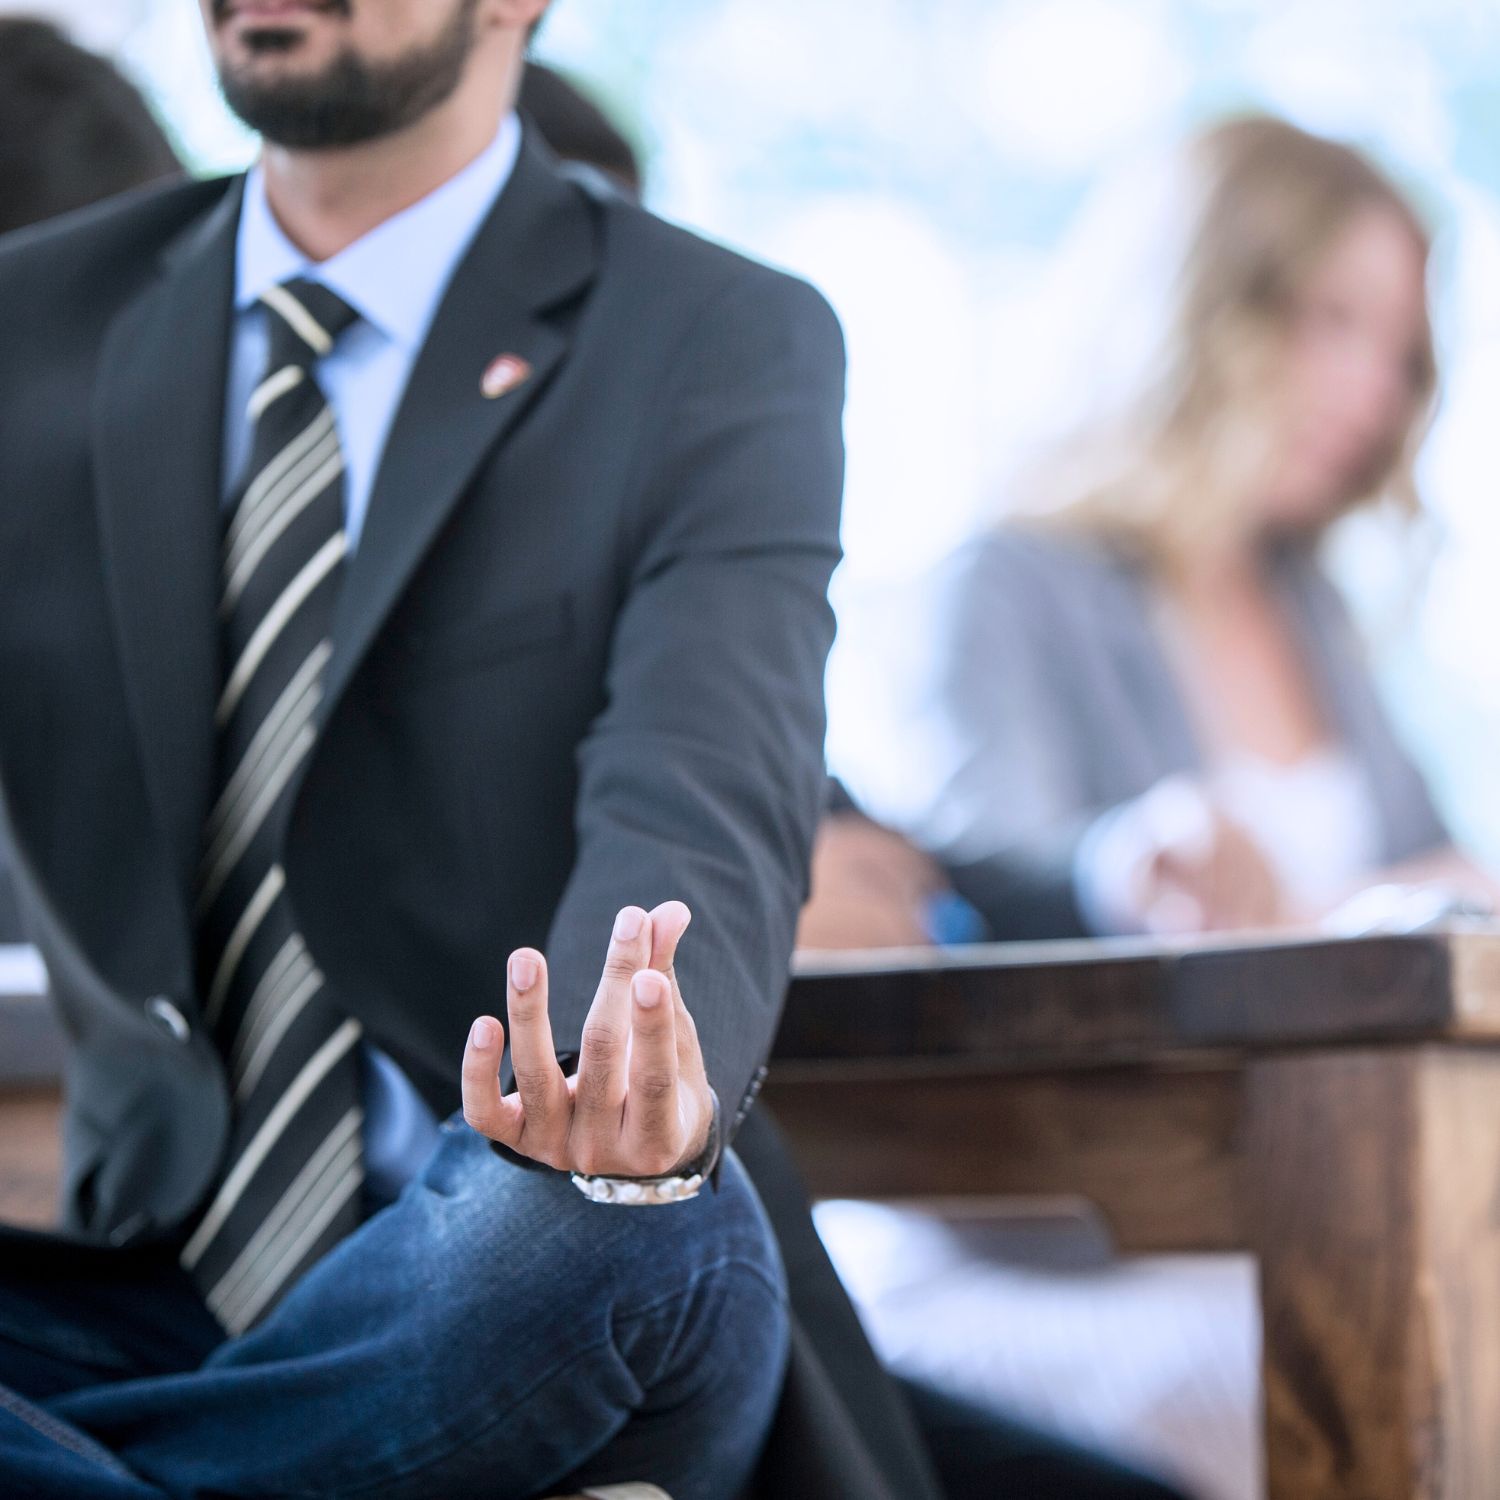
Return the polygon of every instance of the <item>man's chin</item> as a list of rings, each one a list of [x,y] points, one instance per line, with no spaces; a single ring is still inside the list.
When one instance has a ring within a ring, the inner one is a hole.
[[[249,39],[222,35],[217,61],[222,94],[232,111],[270,142],[289,149],[325,150],[362,144],[397,132],[450,97],[461,81],[475,36],[474,17],[478,0],[463,0],[444,32],[427,46],[387,60],[362,58],[343,29],[340,16],[332,13],[303,30],[296,44],[284,50],[252,49],[243,44]]]
[[[228,92],[247,91],[252,95],[284,88],[303,90],[315,89],[320,80],[328,77],[337,60],[336,49],[313,44],[309,39],[300,38],[283,50],[270,49],[250,50],[240,47],[225,50],[217,60],[220,80]]]

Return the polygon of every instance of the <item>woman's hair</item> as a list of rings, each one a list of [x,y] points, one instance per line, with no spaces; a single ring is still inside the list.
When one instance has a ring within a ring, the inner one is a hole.
[[[1298,301],[1320,260],[1351,221],[1372,208],[1390,211],[1408,228],[1425,262],[1429,235],[1400,191],[1359,152],[1266,116],[1252,116],[1221,123],[1190,141],[1168,194],[1173,232],[1151,248],[1160,299],[1149,315],[1154,325],[1101,405],[1023,471],[1014,492],[1022,514],[1095,534],[1155,562],[1181,557],[1234,526],[1250,490],[1266,472],[1274,442],[1273,399]],[[1419,505],[1412,469],[1434,405],[1436,367],[1425,304],[1412,362],[1410,419],[1388,437],[1333,508],[1328,521],[1363,504],[1385,498],[1412,515]],[[1141,322],[1141,307],[1117,306],[1107,314],[1124,323]]]

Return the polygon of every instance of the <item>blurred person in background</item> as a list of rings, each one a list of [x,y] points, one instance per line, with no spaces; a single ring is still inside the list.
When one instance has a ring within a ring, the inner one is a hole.
[[[1019,472],[1005,522],[970,542],[940,570],[928,600],[897,627],[927,665],[909,678],[890,652],[871,668],[871,693],[890,688],[888,728],[834,763],[860,804],[836,799],[821,825],[798,940],[805,947],[872,947],[943,938],[934,916],[946,876],[997,938],[1254,928],[1320,918],[1375,882],[1430,882],[1480,903],[1491,898],[1491,881],[1458,850],[1376,697],[1360,639],[1322,563],[1324,537],[1346,515],[1384,510],[1415,539],[1420,517],[1412,471],[1438,385],[1426,301],[1427,234],[1407,199],[1359,153],[1262,116],[1211,127],[1189,143],[1174,171],[1144,183],[1134,176],[1084,226],[1057,279],[1071,306],[1096,303],[1056,441]],[[1027,1372],[1068,1370],[1068,1358],[1131,1393],[1172,1377],[1214,1391],[1216,1361],[1254,1343],[1231,1282],[1185,1268],[1175,1294],[1156,1298],[1143,1283],[1085,1286],[1067,1336],[1026,1324],[1033,1285],[1008,1273],[1007,1211],[997,1206],[985,1280],[995,1326],[1014,1329],[1007,1353]],[[1021,1265],[1107,1265],[1108,1252],[1082,1220]],[[889,1221],[881,1254],[896,1263],[923,1253],[920,1228]],[[1182,1435],[1181,1453],[1211,1454],[1216,1425]],[[1119,262],[1113,279],[1090,283],[1100,257]]]
[[[610,186],[635,201],[642,197],[643,175],[636,151],[624,135],[595,103],[560,72],[529,59],[521,80],[518,109],[533,120],[550,147],[562,160],[595,169]]]
[[[1425,289],[1428,237],[1409,201],[1360,153],[1268,117],[1246,117],[1211,127],[1190,143],[1163,199],[1169,220],[1151,251],[1164,295],[1153,302],[1141,281],[1105,316],[1138,324],[1148,308],[1157,323],[1085,418],[1022,473],[1008,519],[948,560],[932,599],[937,629],[930,673],[911,708],[923,764],[909,767],[914,800],[890,820],[937,860],[996,937],[1251,929],[1316,920],[1362,889],[1384,883],[1435,884],[1479,906],[1491,903],[1491,880],[1458,850],[1378,700],[1352,620],[1320,560],[1320,543],[1337,520],[1376,505],[1415,521],[1419,509],[1412,469],[1434,402],[1436,374]]]
[[[24,227],[151,182],[180,175],[182,168],[167,138],[139,93],[108,61],[72,43],[52,24],[33,18],[0,16],[0,234]]]
[[[982,941],[988,931],[975,909],[952,889],[939,863],[894,830],[866,816],[837,778],[829,777],[825,807],[813,848],[808,899],[799,915],[797,949],[826,951],[920,947]]]
[[[167,138],[141,96],[108,61],[72,43],[53,25],[35,18],[0,16],[0,234],[20,229],[147,183],[179,175],[182,169]],[[19,941],[22,934],[4,839],[0,836],[0,944]]]

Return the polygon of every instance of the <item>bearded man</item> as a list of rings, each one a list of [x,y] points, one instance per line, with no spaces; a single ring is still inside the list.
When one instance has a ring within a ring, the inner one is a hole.
[[[821,791],[822,683],[841,484],[842,339],[818,294],[568,177],[512,111],[527,39],[547,0],[203,0],[224,97],[265,143],[246,177],[152,189],[0,246],[0,442],[6,455],[0,522],[0,783],[26,911],[70,1035],[63,1232],[0,1238],[0,1493],[34,1496],[527,1496],[646,1478],[681,1500],[728,1500],[743,1488],[772,1417],[789,1339],[783,1271],[762,1210],[727,1142],[753,1093],[773,1036]]]

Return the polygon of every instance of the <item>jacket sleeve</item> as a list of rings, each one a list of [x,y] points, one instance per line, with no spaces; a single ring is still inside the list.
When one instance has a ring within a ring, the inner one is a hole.
[[[654,423],[637,444],[639,510],[626,549],[630,569],[606,667],[606,704],[578,749],[577,858],[548,937],[555,1038],[559,1051],[576,1050],[618,907],[681,898],[694,914],[676,968],[728,1126],[751,1091],[774,1037],[823,789],[823,672],[834,629],[826,588],[839,556],[844,358],[841,332],[827,303],[807,285],[751,265],[712,293],[671,356]]]

